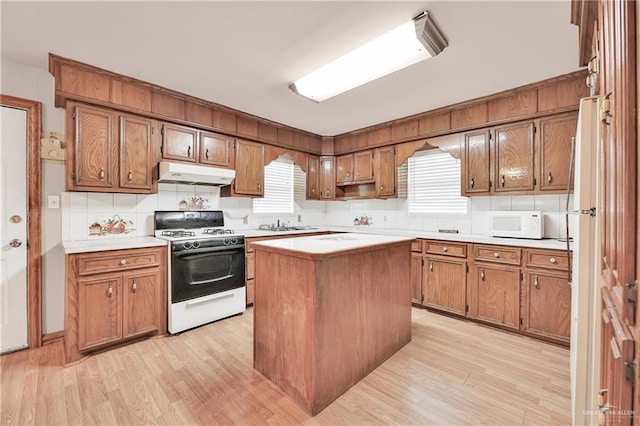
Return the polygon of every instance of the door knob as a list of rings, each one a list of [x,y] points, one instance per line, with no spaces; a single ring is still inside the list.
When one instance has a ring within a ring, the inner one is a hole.
[[[20,247],[22,245],[22,241],[18,239],[12,239],[11,241],[10,239],[9,245],[14,248]]]

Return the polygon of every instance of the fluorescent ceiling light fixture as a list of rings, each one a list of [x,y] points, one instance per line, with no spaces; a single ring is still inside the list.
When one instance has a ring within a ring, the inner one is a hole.
[[[316,102],[320,102],[364,84],[434,56],[441,52],[448,44],[431,19],[427,12],[423,12],[412,20],[386,33],[297,80],[289,86],[293,91]]]

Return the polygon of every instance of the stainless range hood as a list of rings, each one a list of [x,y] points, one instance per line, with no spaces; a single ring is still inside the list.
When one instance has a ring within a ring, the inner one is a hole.
[[[213,186],[222,186],[231,184],[235,176],[235,170],[215,167],[201,166],[199,165],[161,161],[159,165],[159,177],[158,182],[163,183],[195,184]]]

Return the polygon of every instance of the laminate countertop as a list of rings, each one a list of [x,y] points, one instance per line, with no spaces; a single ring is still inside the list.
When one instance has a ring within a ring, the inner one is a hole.
[[[374,234],[352,233],[337,233],[335,234],[317,235],[304,237],[288,238],[259,241],[253,243],[255,250],[261,250],[272,251],[299,257],[316,258],[327,258],[358,251],[365,251],[398,244],[404,242],[411,242],[416,238],[409,236],[394,236]]]
[[[71,254],[115,250],[161,246],[167,246],[168,241],[149,236],[141,237],[110,238],[102,239],[83,240],[65,241],[62,242],[65,254]]]

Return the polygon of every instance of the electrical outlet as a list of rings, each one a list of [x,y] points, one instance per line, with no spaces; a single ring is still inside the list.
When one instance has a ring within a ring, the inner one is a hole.
[[[249,215],[245,216],[242,218],[243,224],[246,224],[244,225],[248,224],[248,216]]]
[[[299,215],[301,214],[297,215],[297,222],[301,222],[301,215]]]

